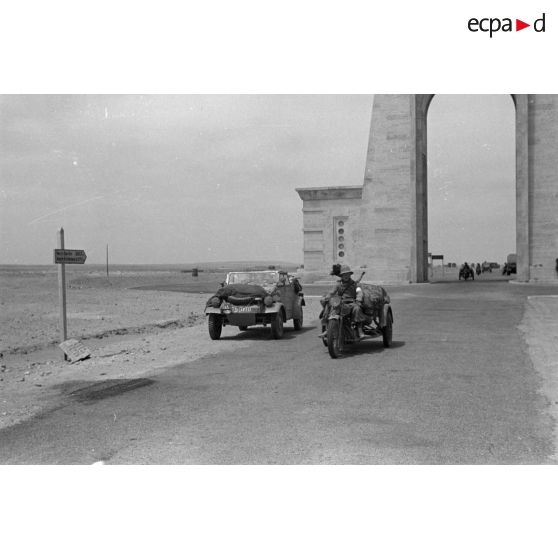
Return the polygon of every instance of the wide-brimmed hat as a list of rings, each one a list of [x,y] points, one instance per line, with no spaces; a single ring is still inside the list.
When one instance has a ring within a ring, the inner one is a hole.
[[[340,269],[339,274],[340,275],[347,274],[345,273],[353,274],[353,272],[348,265],[342,265]]]

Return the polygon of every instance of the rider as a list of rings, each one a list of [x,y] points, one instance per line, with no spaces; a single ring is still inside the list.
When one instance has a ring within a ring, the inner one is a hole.
[[[363,323],[366,321],[366,317],[361,307],[363,296],[363,292],[359,285],[350,277],[353,273],[348,265],[341,265],[339,271],[340,280],[337,282],[336,286],[329,296],[337,295],[342,297],[343,302],[350,298],[351,313],[352,321],[356,324],[358,337],[361,339],[365,337],[362,328]]]

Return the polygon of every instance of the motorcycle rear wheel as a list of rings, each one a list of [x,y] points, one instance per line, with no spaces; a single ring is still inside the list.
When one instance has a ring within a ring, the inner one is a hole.
[[[328,322],[327,337],[327,343],[328,351],[332,359],[333,358],[338,358],[341,356],[343,348],[343,335],[342,330],[340,326],[339,320],[331,320]]]
[[[386,326],[382,330],[383,343],[384,347],[388,348],[392,346],[393,328],[393,321],[392,317],[391,312],[388,312],[386,320]]]

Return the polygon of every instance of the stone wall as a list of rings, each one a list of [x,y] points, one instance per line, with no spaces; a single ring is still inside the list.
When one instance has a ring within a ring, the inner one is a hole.
[[[538,95],[529,95],[529,174],[530,194],[529,198],[530,212],[530,281],[558,281],[558,276],[555,267],[558,256],[558,95]]]
[[[372,119],[364,183],[362,204],[360,210],[360,228],[357,238],[360,254],[359,265],[367,269],[367,279],[377,282],[406,282],[411,280],[410,267],[412,246],[414,241],[415,197],[415,187],[413,177],[414,144],[413,137],[412,95],[375,95],[372,114]]]
[[[305,272],[303,277],[307,280],[327,277],[333,263],[339,263],[346,264],[352,267],[356,265],[359,248],[356,242],[356,236],[360,226],[358,210],[360,206],[362,194],[362,186],[334,187],[299,189],[297,191],[303,201],[303,244]]]

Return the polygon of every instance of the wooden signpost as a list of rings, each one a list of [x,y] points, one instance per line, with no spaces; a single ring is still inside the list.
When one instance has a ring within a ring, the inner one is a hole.
[[[58,248],[54,250],[54,263],[59,265],[58,272],[59,289],[60,311],[60,330],[61,340],[63,344],[67,339],[66,301],[66,291],[65,268],[65,264],[81,264],[85,263],[86,255],[84,250],[65,249],[64,244],[64,229],[60,228],[58,232]],[[64,360],[67,360],[66,352],[64,352]]]
[[[86,261],[86,255],[84,250],[54,249],[54,262],[58,264],[65,264],[69,263],[82,264]],[[61,230],[63,234],[63,229],[61,229]]]

